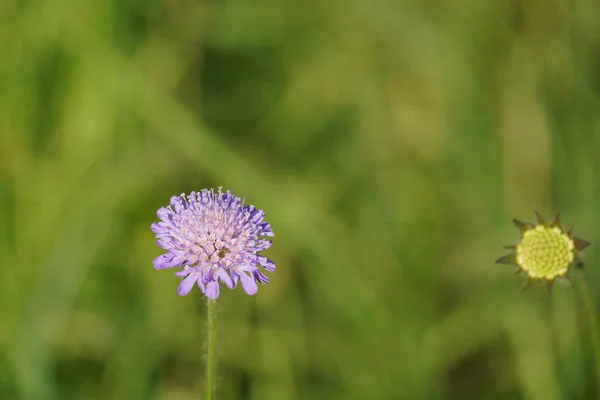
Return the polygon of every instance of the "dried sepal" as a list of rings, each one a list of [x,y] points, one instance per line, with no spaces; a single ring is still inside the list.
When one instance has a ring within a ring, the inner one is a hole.
[[[534,212],[535,214],[538,225],[546,225],[546,222],[544,218],[536,211]]]
[[[560,213],[557,213],[550,225],[552,227],[558,227],[562,232],[562,223],[560,215]]]
[[[516,258],[516,253],[511,253],[499,258],[495,261],[497,264],[514,265],[518,265]]]
[[[581,251],[588,247],[590,244],[591,243],[576,236],[572,238],[574,245],[574,246],[577,251]]]
[[[516,219],[513,219],[513,221],[514,225],[518,228],[521,233],[522,234],[528,230],[533,228],[534,226],[533,224]]]
[[[531,288],[536,281],[534,278],[528,277],[522,289],[524,291],[526,291]]]
[[[546,289],[551,296],[553,288],[555,280],[553,279],[546,281]]]

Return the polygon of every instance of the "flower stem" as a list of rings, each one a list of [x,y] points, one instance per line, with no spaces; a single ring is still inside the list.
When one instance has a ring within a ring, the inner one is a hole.
[[[589,322],[591,334],[593,351],[595,355],[596,367],[598,390],[600,390],[600,325],[598,319],[598,315],[594,299],[589,289],[589,288],[585,274],[582,270],[578,275],[580,275],[580,282],[581,290],[587,313],[589,314]]]
[[[215,396],[216,366],[217,361],[216,348],[216,300],[207,299],[207,346],[206,369],[205,394],[205,400],[214,400]]]

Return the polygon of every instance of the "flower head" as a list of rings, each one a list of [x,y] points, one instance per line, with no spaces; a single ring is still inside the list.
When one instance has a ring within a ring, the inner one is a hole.
[[[546,223],[540,215],[536,213],[538,225],[534,225],[514,219],[514,223],[521,232],[521,242],[517,245],[505,246],[514,252],[500,258],[496,262],[502,264],[513,264],[517,266],[517,273],[526,272],[528,277],[524,290],[528,289],[533,283],[545,281],[548,291],[551,292],[555,279],[560,278],[569,279],[571,265],[583,265],[578,252],[589,246],[588,242],[572,235],[572,229],[564,233],[558,213],[551,223]]]
[[[220,187],[217,192],[205,189],[185,195],[173,196],[170,201],[170,206],[160,208],[157,213],[161,222],[154,222],[151,226],[152,231],[156,234],[157,244],[168,252],[155,258],[153,264],[156,269],[184,267],[174,275],[184,278],[177,289],[180,296],[187,295],[196,282],[205,295],[211,299],[219,297],[220,281],[232,290],[240,281],[245,292],[250,295],[256,294],[258,287],[257,282],[268,283],[270,279],[260,271],[259,266],[271,272],[275,270],[275,263],[258,253],[272,246],[272,242],[264,238],[274,236],[271,226],[264,220],[264,212],[250,205],[243,205],[244,201],[229,191],[222,193]]]

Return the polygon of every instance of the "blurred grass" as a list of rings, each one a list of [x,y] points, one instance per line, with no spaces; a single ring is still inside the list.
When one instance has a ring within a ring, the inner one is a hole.
[[[520,278],[491,263],[516,236],[510,218],[528,219],[534,209],[548,216],[559,210],[580,235],[596,244],[600,231],[595,224],[599,209],[598,161],[600,153],[600,4],[593,1],[517,2],[341,1],[290,3],[272,0],[51,2],[4,0],[0,5],[0,268],[0,399],[193,399],[201,394],[204,334],[203,303],[199,291],[183,299],[176,295],[176,279],[168,272],[154,272],[150,261],[160,252],[149,228],[157,210],[174,194],[223,185],[266,211],[277,236],[269,255],[279,266],[270,283],[249,299],[239,290],[222,295],[220,315],[220,399],[590,399],[599,396],[589,317],[577,279],[574,290],[559,286],[550,298],[540,286],[522,294]],[[594,244],[586,253],[588,285],[596,306],[600,287]]]

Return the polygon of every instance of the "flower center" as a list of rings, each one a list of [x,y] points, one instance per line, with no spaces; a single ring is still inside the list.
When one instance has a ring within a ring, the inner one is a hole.
[[[557,276],[565,274],[574,258],[574,244],[572,240],[557,227],[548,227],[543,225],[539,225],[534,228],[528,230],[524,233],[522,241],[517,247],[517,262],[523,270],[527,271],[530,277],[539,278],[552,279]]]

